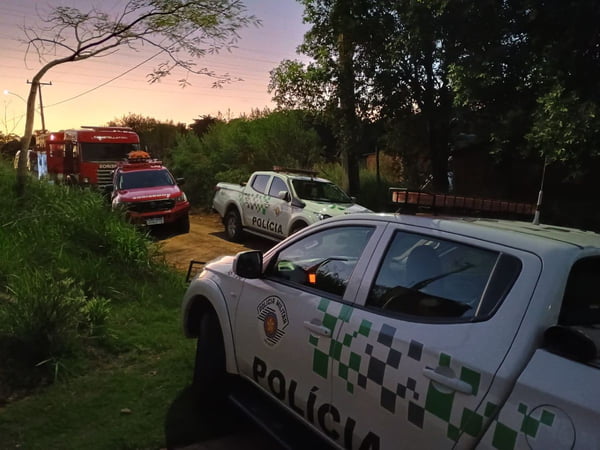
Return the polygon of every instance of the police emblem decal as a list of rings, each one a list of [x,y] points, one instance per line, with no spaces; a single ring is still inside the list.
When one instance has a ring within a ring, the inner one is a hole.
[[[257,317],[259,320],[261,332],[264,336],[264,342],[270,346],[276,345],[284,335],[286,331],[284,331],[288,324],[288,314],[284,303],[278,296],[269,296],[259,303],[257,307]]]

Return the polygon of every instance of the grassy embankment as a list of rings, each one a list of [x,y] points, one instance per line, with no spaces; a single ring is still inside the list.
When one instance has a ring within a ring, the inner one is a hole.
[[[175,401],[190,379],[194,343],[184,339],[180,329],[180,303],[185,288],[182,275],[167,267],[156,244],[112,213],[101,197],[90,192],[30,181],[24,198],[16,199],[13,190],[14,172],[2,162],[0,166],[0,448],[49,449],[156,449],[165,445],[165,426]]]

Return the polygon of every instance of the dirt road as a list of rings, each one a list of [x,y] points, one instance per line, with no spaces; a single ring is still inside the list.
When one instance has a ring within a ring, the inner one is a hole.
[[[188,269],[189,260],[197,260],[207,262],[221,255],[231,255],[241,251],[255,249],[265,251],[272,246],[273,242],[249,236],[240,244],[231,242],[226,239],[223,225],[218,215],[213,213],[194,212],[190,216],[190,233],[169,237],[158,240],[168,263],[183,271]]]

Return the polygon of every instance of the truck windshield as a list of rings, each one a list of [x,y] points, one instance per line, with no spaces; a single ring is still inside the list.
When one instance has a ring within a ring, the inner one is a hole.
[[[125,143],[103,142],[98,143],[80,143],[81,153],[83,161],[119,161],[125,159],[128,153],[135,150],[139,150],[140,146],[136,143]]]
[[[119,175],[118,182],[118,189],[128,189],[145,188],[163,186],[171,186],[176,184],[175,181],[168,171],[163,169],[164,170],[149,170],[130,172],[123,172]]]
[[[332,183],[303,179],[295,179],[291,181],[294,189],[299,198],[307,200],[322,202],[343,203],[353,203],[352,199],[336,185]]]

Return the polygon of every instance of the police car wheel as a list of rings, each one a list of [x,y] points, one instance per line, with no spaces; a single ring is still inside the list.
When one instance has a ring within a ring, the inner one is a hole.
[[[303,222],[298,222],[300,223],[296,223],[292,228],[290,232],[290,236],[291,235],[308,226]]]
[[[240,217],[239,213],[235,210],[231,210],[226,214],[224,222],[227,239],[231,241],[239,241],[241,237],[242,230],[242,226]]]
[[[192,387],[196,396],[200,396],[204,398],[218,396],[225,393],[225,352],[221,328],[219,324],[218,319],[214,311],[208,311],[201,316],[200,330],[198,337]]]

